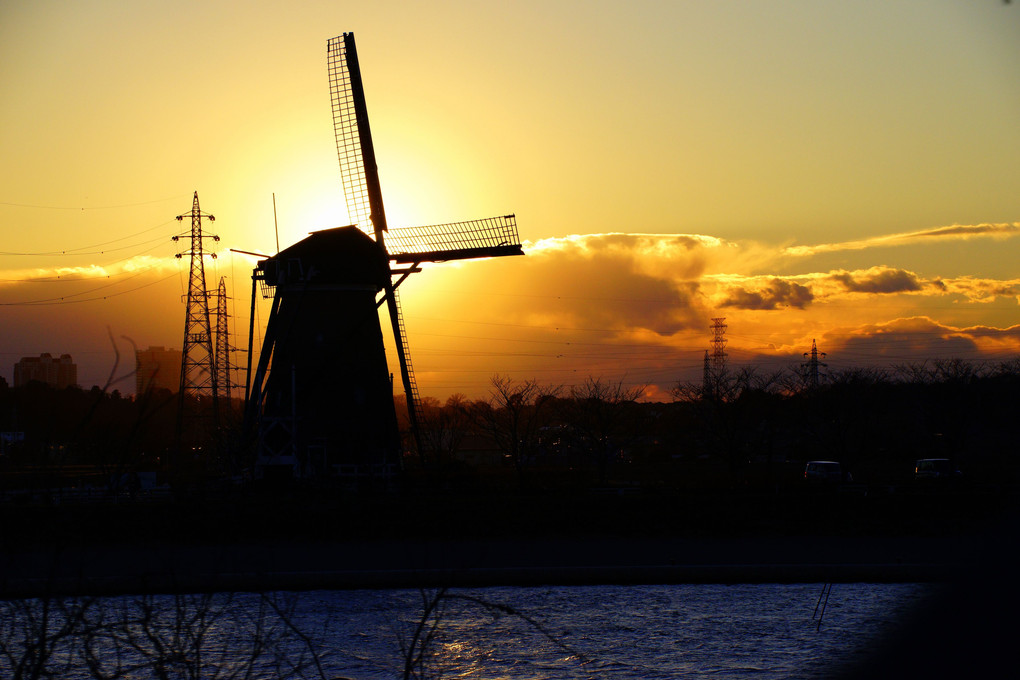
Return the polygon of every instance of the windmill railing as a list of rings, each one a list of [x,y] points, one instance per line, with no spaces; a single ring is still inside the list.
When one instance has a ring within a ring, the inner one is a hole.
[[[476,220],[418,227],[391,229],[386,233],[386,245],[390,259],[398,263],[429,262],[523,254],[514,214]]]
[[[253,271],[253,277],[258,282],[263,298],[272,299],[279,284],[290,282],[300,282],[304,280],[305,269],[300,258],[290,258],[282,260],[275,258],[268,258],[258,263]]]

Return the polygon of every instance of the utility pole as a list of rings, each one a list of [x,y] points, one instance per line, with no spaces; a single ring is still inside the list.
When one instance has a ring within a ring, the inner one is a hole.
[[[702,391],[705,398],[712,396],[713,392],[711,363],[709,351],[705,350],[704,356],[703,373],[703,384]]]
[[[187,297],[176,435],[179,452],[185,443],[194,445],[210,443],[218,429],[218,383],[208,296],[205,284],[203,238],[211,238],[218,242],[219,236],[202,234],[202,218],[212,222],[215,216],[201,211],[196,190],[191,211],[175,217],[179,222],[189,215],[191,219],[190,252],[178,253],[176,257],[181,258],[185,254],[190,255],[190,270]],[[187,423],[189,430],[186,443],[185,430]],[[176,242],[186,233],[172,238]],[[216,253],[209,253],[215,259]]]
[[[806,374],[808,383],[811,388],[818,388],[820,375],[819,367],[827,367],[827,364],[821,363],[819,359],[825,357],[826,353],[822,352],[818,352],[815,340],[813,338],[811,351],[802,355],[809,359],[801,366],[806,369]]]

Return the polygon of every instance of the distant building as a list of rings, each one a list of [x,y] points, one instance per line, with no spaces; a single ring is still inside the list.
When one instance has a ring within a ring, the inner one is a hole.
[[[136,350],[136,394],[141,395],[151,389],[166,389],[177,393],[180,388],[182,360],[182,350],[168,349],[161,346],[151,346],[145,350]]]
[[[48,353],[44,353],[37,357],[24,357],[14,365],[14,387],[21,387],[32,381],[38,381],[55,387],[59,389],[77,385],[77,367],[69,354],[61,354],[58,360]]]

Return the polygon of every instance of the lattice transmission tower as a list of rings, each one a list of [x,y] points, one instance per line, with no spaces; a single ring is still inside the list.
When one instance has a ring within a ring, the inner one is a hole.
[[[713,335],[711,343],[712,349],[711,361],[712,369],[720,374],[726,367],[726,356],[725,347],[727,342],[724,336],[727,328],[724,317],[712,318],[713,324],[711,328]]]
[[[827,364],[821,362],[820,359],[825,357],[826,353],[818,351],[815,340],[813,338],[811,351],[803,354],[804,357],[808,359],[802,366],[805,370],[805,376],[810,387],[817,388],[820,383],[820,368],[827,367]]]
[[[230,353],[232,349],[230,345],[229,334],[229,316],[227,310],[227,303],[228,299],[225,281],[225,277],[220,277],[217,299],[215,348],[216,386],[219,393],[217,398],[226,398],[229,407],[230,400],[232,396],[232,389]]]
[[[209,297],[205,284],[203,238],[210,238],[217,242],[220,237],[202,233],[202,218],[214,222],[215,216],[201,211],[196,190],[191,211],[175,217],[179,221],[191,216],[190,249],[187,253],[178,253],[176,257],[190,256],[190,270],[187,296],[177,428],[178,443],[199,444],[209,442],[218,429],[218,380],[209,305]],[[171,239],[177,241],[188,234],[180,234]],[[216,253],[208,253],[215,259]]]
[[[719,381],[725,373],[726,355],[725,349],[726,341],[724,335],[727,327],[724,317],[712,318],[713,324],[711,328],[713,335],[711,343],[712,349],[711,353],[705,350],[703,372],[703,394],[707,399],[716,395]]]

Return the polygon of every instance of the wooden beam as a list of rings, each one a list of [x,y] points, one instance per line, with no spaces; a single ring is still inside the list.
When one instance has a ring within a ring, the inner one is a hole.
[[[506,246],[498,246],[474,248],[467,248],[416,253],[389,253],[389,259],[399,264],[412,264],[422,262],[438,262],[468,259],[524,255],[521,245],[508,245]]]

